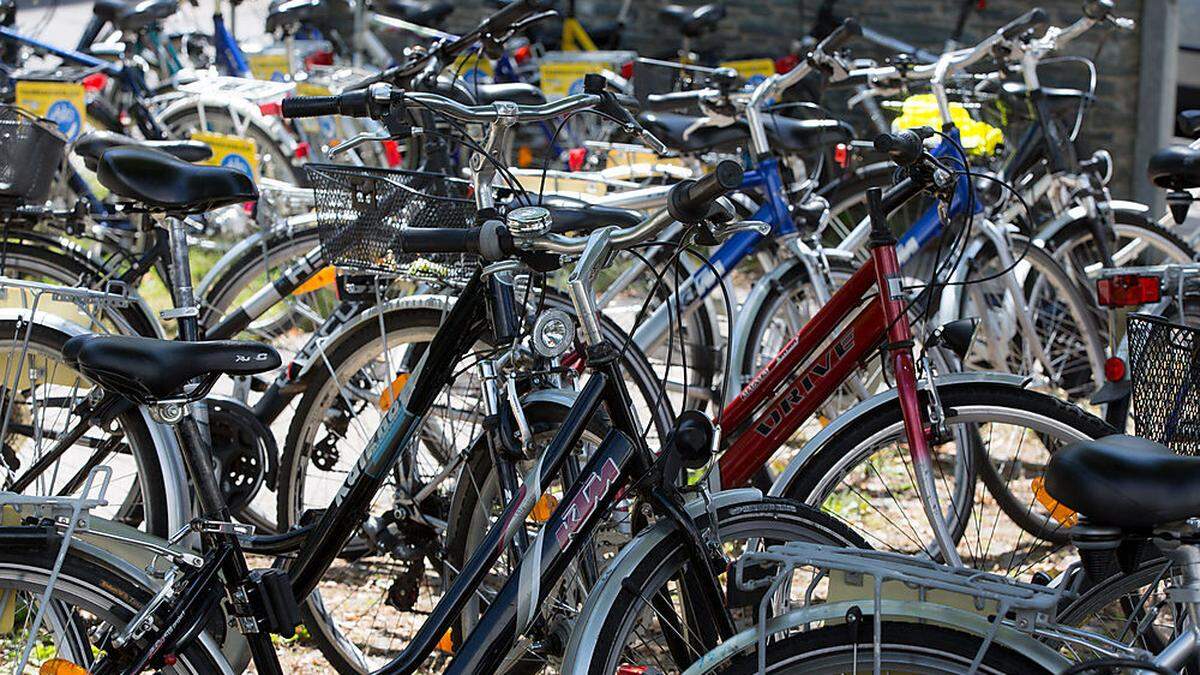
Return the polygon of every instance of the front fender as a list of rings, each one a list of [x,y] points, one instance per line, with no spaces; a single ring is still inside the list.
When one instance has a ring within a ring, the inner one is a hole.
[[[808,463],[833,436],[849,426],[876,415],[885,408],[894,405],[899,395],[898,390],[894,388],[875,395],[857,404],[838,416],[804,445],[791,460],[786,468],[775,481],[769,491],[769,496],[783,496],[789,493],[793,485],[808,467]],[[1004,384],[1022,388],[1026,382],[1025,377],[1004,373],[980,372],[950,374],[935,378],[935,384],[939,392],[949,388],[968,388],[983,384]],[[926,391],[929,387],[928,380],[919,380],[919,388]]]
[[[588,675],[587,666],[591,659],[583,652],[596,643],[595,639],[605,618],[588,609],[596,605],[606,606],[612,601],[615,595],[624,591],[623,581],[628,577],[632,567],[675,530],[672,521],[663,519],[641,532],[623,547],[601,575],[588,597],[579,623],[573,628],[563,661],[563,674]],[[711,496],[711,508],[715,509],[762,500],[762,493],[750,487],[715,492]],[[694,519],[702,518],[710,507],[700,498],[689,500],[685,506],[686,512]]]
[[[878,612],[882,619],[940,625],[981,637],[989,635],[995,626],[982,615],[935,603],[916,603],[906,600],[881,599]],[[823,604],[814,604],[768,619],[766,631],[768,635],[780,634],[809,625],[819,625],[844,622],[846,614],[854,608],[858,608],[869,622],[876,612],[873,601],[856,600]],[[1003,625],[996,629],[994,643],[1010,649],[1036,662],[1050,672],[1060,672],[1071,663],[1045,644],[1013,628]],[[756,627],[750,627],[725,641],[693,663],[683,675],[691,675],[706,672],[737,655],[756,653],[759,632]]]

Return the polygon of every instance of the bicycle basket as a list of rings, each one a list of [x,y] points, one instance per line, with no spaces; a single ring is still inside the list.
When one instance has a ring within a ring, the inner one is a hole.
[[[0,198],[18,199],[28,204],[42,203],[48,199],[52,184],[63,159],[67,140],[53,124],[32,115],[11,105],[0,105]]]
[[[419,255],[401,252],[397,244],[397,234],[405,228],[465,228],[474,224],[476,208],[466,181],[435,173],[327,164],[308,164],[304,166],[314,191],[319,239],[326,262],[339,266],[385,273],[407,273],[411,264],[419,259],[443,265],[459,266],[466,263],[466,256],[457,254]]]
[[[1127,330],[1132,388],[1132,414],[1137,435],[1165,444],[1179,454],[1200,455],[1200,329],[1175,324],[1156,316],[1132,313],[1128,318]]]

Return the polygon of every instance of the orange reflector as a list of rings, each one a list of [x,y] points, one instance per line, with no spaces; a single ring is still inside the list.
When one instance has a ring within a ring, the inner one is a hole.
[[[87,675],[87,669],[64,659],[58,658],[53,658],[44,662],[39,669],[39,675]]]
[[[436,649],[447,654],[454,654],[452,635],[452,629],[448,629],[437,643]]]
[[[544,494],[536,503],[530,513],[530,518],[536,522],[547,522],[558,504],[557,498],[550,494]]]
[[[519,167],[527,167],[533,164],[533,154],[531,149],[527,146],[521,146],[518,148],[517,159],[517,163]]]
[[[1072,528],[1078,520],[1078,514],[1074,511],[1052,498],[1044,488],[1044,482],[1042,477],[1036,477],[1031,482],[1031,487],[1037,501],[1050,511],[1051,517],[1061,525]]]
[[[403,389],[409,378],[409,373],[402,373],[397,376],[386,390],[380,395],[379,402],[379,407],[381,411],[386,411],[398,396]]]
[[[335,284],[337,272],[336,267],[332,266],[327,266],[320,270],[293,291],[292,295],[301,295],[313,292]]]

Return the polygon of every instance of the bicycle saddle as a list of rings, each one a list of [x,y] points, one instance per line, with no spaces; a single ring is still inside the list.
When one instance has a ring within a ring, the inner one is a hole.
[[[700,152],[747,143],[750,137],[747,125],[741,120],[726,126],[693,126],[705,118],[670,112],[645,112],[637,116],[642,125],[673,150],[684,153]],[[801,120],[770,114],[764,121],[766,132],[773,147],[779,150],[801,153],[813,152],[835,143],[849,141],[853,136],[853,129],[845,122],[829,119]]]
[[[193,165],[158,150],[141,147],[116,147],[102,154],[98,163],[97,179],[117,196],[143,204],[152,209],[181,214],[203,212],[223,206],[258,200],[258,192],[251,177],[236,169],[217,166]]]
[[[1129,435],[1113,435],[1098,439],[1073,443],[1054,453],[1046,470],[1045,487],[1053,498],[1084,516],[1093,524],[1135,529],[1145,529],[1200,515],[1200,490],[1193,489],[1200,484],[1200,457],[1179,455],[1159,443]]]
[[[280,355],[270,345],[245,341],[184,342],[141,337],[86,334],[71,338],[63,345],[62,354],[66,363],[103,388],[140,403],[146,404],[178,397],[184,385],[191,380],[208,375],[249,375],[269,371],[282,365]]]
[[[433,25],[439,23],[454,11],[454,5],[447,2],[434,2],[418,0],[373,0],[371,4],[372,9],[382,14],[420,25]]]
[[[328,14],[326,4],[321,0],[273,0],[269,6],[265,24],[265,28],[268,33],[274,33],[278,30],[286,29],[307,21],[323,18]]]
[[[107,21],[113,21],[124,11],[130,8],[130,2],[127,0],[95,0],[93,7],[93,14],[98,17]]]
[[[119,12],[111,19],[115,25],[123,31],[136,32],[165,19],[175,13],[178,7],[177,0],[143,0],[131,4],[127,4],[125,9]]]
[[[75,142],[73,149],[84,161],[85,166],[92,171],[96,171],[100,156],[108,150],[117,147],[136,147],[149,148],[161,151],[187,162],[197,162],[209,159],[213,155],[210,146],[198,141],[179,140],[145,141],[121,134],[107,131],[92,131],[81,135]]]
[[[1182,190],[1190,188],[1200,187],[1200,149],[1193,149],[1187,146],[1175,145],[1158,150],[1149,160],[1147,173],[1151,181],[1157,186],[1172,190]]]
[[[726,8],[721,4],[714,3],[694,7],[672,4],[660,8],[659,15],[666,22],[676,25],[683,34],[688,37],[697,37],[708,31],[715,30],[721,20],[726,14]]]
[[[511,102],[520,105],[540,105],[547,102],[541,89],[534,85],[519,82],[514,83],[480,84],[476,86],[470,83],[468,87],[477,104],[486,105],[501,101]]]

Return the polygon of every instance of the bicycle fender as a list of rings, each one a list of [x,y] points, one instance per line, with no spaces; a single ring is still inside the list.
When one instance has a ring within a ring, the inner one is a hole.
[[[882,599],[880,603],[880,615],[883,619],[936,624],[981,637],[986,636],[996,627],[982,615],[935,603],[918,603],[907,600]],[[810,605],[767,620],[767,635],[811,624],[842,623],[851,608],[859,608],[868,622],[875,613],[874,601],[867,599]],[[1060,672],[1071,663],[1045,644],[1013,628],[1001,625],[996,631],[993,643],[1010,649],[1036,662],[1050,672]],[[683,674],[693,675],[707,671],[742,653],[753,653],[757,650],[759,633],[757,627],[749,627],[697,659]]]
[[[833,436],[845,428],[877,415],[882,409],[894,405],[899,395],[897,389],[890,389],[873,396],[855,405],[837,417],[804,445],[800,449],[775,481],[769,491],[768,496],[782,497],[789,492],[793,484],[808,467],[808,463]],[[1006,373],[984,372],[955,373],[935,378],[935,385],[940,392],[948,388],[969,388],[984,384],[1000,384],[1023,388],[1027,381],[1025,377]],[[925,390],[929,389],[928,381],[923,379],[918,382],[919,389]]]
[[[665,538],[671,535],[675,527],[668,519],[663,519],[638,534],[623,547],[601,575],[588,597],[579,621],[572,631],[563,660],[563,675],[589,675],[587,667],[591,660],[589,652],[597,642],[596,637],[605,617],[588,610],[603,600],[606,605],[618,593],[623,591],[622,581],[628,577],[632,567]],[[711,505],[698,498],[690,500],[683,506],[690,517],[697,519],[706,516],[709,508],[715,509],[760,501],[763,493],[753,488],[738,488],[711,493]]]
[[[169,119],[182,111],[199,106],[228,109],[247,120],[274,140],[286,154],[284,160],[290,162],[295,153],[297,142],[285,129],[280,119],[264,115],[256,104],[242,97],[214,92],[199,94],[185,94],[174,96],[167,105],[154,113],[161,120]]]

